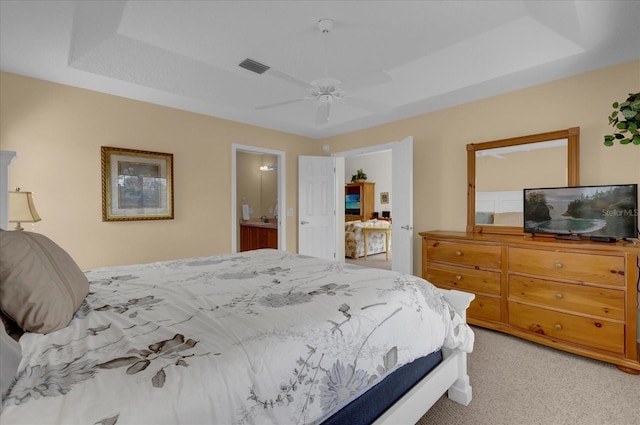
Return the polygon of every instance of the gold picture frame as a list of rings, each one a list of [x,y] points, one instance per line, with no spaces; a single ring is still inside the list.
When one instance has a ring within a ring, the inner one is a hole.
[[[102,146],[101,151],[102,179],[102,221],[164,220],[174,218],[173,191],[173,154]]]
[[[383,204],[388,204],[389,202],[389,192],[381,192],[380,195],[380,203]]]

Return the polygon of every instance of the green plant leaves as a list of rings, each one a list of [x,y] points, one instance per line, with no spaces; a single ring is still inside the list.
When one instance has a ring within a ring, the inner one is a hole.
[[[610,135],[605,135],[604,138],[604,145],[608,147],[613,146],[614,144],[614,136]]]
[[[640,134],[638,130],[640,126],[640,93],[631,94],[623,103],[615,102],[611,105],[615,109],[608,118],[610,125],[620,131],[604,137],[604,145],[609,147],[614,145],[616,140],[621,145],[631,144],[636,145],[640,145]],[[630,133],[629,137],[621,133]]]

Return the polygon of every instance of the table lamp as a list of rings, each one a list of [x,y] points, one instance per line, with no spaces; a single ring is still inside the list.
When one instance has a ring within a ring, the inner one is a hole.
[[[16,223],[17,224],[14,230],[18,231],[22,231],[25,229],[21,227],[21,223],[30,222],[34,223],[40,221],[41,219],[35,208],[32,196],[32,192],[26,192],[20,191],[20,188],[16,188],[16,190],[9,193],[9,222]]]

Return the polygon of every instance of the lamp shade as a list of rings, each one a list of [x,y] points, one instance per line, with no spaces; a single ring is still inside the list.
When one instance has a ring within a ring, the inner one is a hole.
[[[39,222],[41,219],[36,210],[32,196],[32,192],[23,192],[18,190],[14,192],[9,192],[9,222],[13,222],[18,223],[16,229],[20,230],[20,222]]]

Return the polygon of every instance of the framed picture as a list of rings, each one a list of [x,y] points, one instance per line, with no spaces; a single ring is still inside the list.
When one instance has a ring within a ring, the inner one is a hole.
[[[380,195],[380,203],[383,204],[388,204],[389,202],[389,193],[387,192],[381,192]]]
[[[102,221],[162,220],[161,219],[174,219],[173,193],[173,154],[144,151],[102,146],[101,151],[102,177]]]

